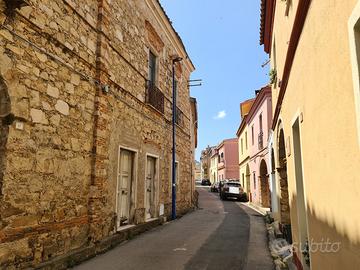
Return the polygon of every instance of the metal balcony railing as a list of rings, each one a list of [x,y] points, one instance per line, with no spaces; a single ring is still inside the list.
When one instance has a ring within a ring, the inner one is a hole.
[[[263,137],[263,132],[261,131],[258,135],[258,146],[259,150],[262,150],[264,146],[263,142],[264,144]]]
[[[150,104],[152,106],[157,110],[163,114],[164,114],[164,95],[161,90],[156,87],[154,83],[149,82],[147,83],[146,92],[146,103]]]

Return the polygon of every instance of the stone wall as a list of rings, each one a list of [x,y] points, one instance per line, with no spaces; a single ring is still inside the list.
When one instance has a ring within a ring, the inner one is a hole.
[[[11,111],[11,103],[9,95],[7,86],[4,81],[4,80],[1,76],[0,79],[0,196],[2,193],[2,186],[5,167],[6,161],[6,146],[8,137],[8,133],[9,129],[8,124],[9,124],[11,119],[9,119]]]
[[[165,204],[165,215],[170,215],[171,141],[171,57],[179,51],[164,32],[164,27],[159,24],[150,8],[159,10],[156,1],[125,1],[93,0],[84,2],[79,0],[28,0],[27,5],[14,11],[12,19],[4,15],[5,1],[0,0],[0,23],[5,24],[0,29],[0,55],[1,103],[6,90],[10,98],[13,121],[8,125],[1,125],[1,169],[2,181],[0,198],[0,267],[26,268],[68,253],[72,250],[88,246],[115,233],[115,199],[119,145],[137,150],[136,203],[136,224],[144,223],[145,170],[146,152],[159,156],[159,204]],[[186,212],[191,206],[191,175],[190,110],[187,83],[191,70],[182,66],[182,74],[178,75],[179,100],[178,106],[185,117],[177,132],[177,159],[179,163],[178,212]],[[146,25],[151,25],[164,46],[158,53],[159,62],[158,85],[165,95],[165,114],[163,115],[145,103],[145,90],[148,68],[148,50],[153,47]],[[107,94],[102,89],[106,84],[110,90]]]

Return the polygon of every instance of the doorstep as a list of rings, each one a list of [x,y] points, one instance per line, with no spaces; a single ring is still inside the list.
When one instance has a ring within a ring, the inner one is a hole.
[[[146,223],[151,222],[155,220],[160,219],[160,216],[159,218],[157,217],[153,218],[150,218],[145,220]]]
[[[130,229],[136,226],[137,225],[131,224],[127,225],[121,226],[117,229],[117,233],[118,232],[124,231]]]

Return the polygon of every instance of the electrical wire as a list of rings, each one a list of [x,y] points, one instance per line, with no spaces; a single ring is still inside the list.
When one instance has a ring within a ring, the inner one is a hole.
[[[103,86],[98,80],[92,77],[77,70],[70,65],[65,62],[57,56],[53,55],[37,45],[21,36],[14,31],[8,27],[2,24],[1,23],[0,28],[6,29],[8,31],[17,38],[28,44],[39,51],[47,56],[51,59],[64,66],[75,73],[79,75],[82,79],[102,88]],[[144,116],[152,121],[157,124],[159,124],[160,123],[135,107],[127,103],[125,100],[121,99],[119,95],[110,89],[109,93],[112,93],[113,96],[122,102],[129,107],[133,109]],[[165,124],[167,120],[165,117],[165,122],[163,126],[165,128],[169,130],[172,128]],[[180,127],[181,132],[188,137],[191,135],[187,133]],[[129,93],[132,97],[136,99],[137,102],[142,103],[142,102],[135,97]],[[118,87],[126,93],[128,93],[129,92],[125,90],[120,87]]]

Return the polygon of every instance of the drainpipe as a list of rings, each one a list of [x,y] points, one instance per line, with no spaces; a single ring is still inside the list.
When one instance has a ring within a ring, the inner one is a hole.
[[[183,59],[179,57],[176,57],[176,58],[172,60],[172,79],[173,83],[172,86],[173,90],[172,97],[172,220],[176,219],[176,173],[175,169],[176,165],[176,112],[176,90],[175,69],[175,65],[176,63],[181,61]]]
[[[275,168],[273,168],[272,163],[272,155],[273,141],[274,135],[273,130],[270,130],[269,138],[268,143],[268,154],[269,152],[268,158],[268,162],[270,170],[269,179],[270,184],[271,200],[271,212],[275,213],[278,212],[278,209],[276,201],[277,199],[277,192],[275,174]]]

